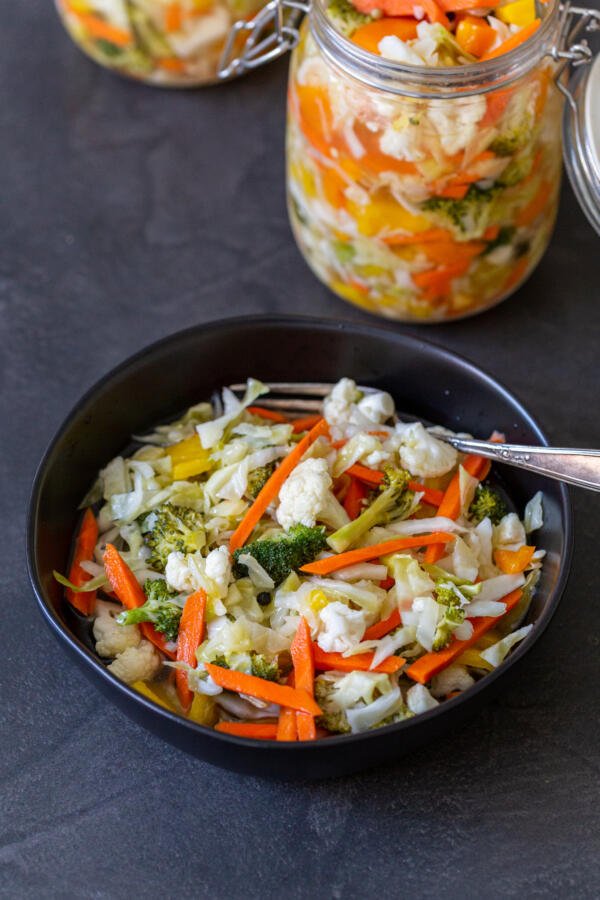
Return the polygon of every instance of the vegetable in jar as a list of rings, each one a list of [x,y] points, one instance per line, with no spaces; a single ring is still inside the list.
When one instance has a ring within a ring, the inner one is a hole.
[[[527,278],[547,248],[556,215],[561,172],[560,95],[553,81],[553,61],[544,55],[554,32],[549,18],[556,10],[548,3],[544,22],[537,18],[533,0],[516,0],[494,8],[490,2],[470,10],[468,0],[432,0],[418,5],[409,0],[330,0],[329,5],[316,1],[291,63],[287,147],[289,211],[298,246],[317,275],[338,295],[374,313],[406,321],[437,322],[478,313],[508,296]]]
[[[58,12],[70,35],[78,46],[95,61],[124,75],[157,85],[179,87],[197,86],[216,81],[221,53],[231,29],[236,21],[249,18],[263,6],[262,0],[56,0]]]

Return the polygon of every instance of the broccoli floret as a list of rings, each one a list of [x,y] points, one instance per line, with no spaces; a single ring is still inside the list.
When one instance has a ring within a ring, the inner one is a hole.
[[[241,554],[251,554],[272,578],[276,586],[283,582],[291,572],[312,561],[327,547],[324,526],[309,527],[299,524],[292,527],[288,533],[255,541],[235,551],[233,573],[237,579],[248,576],[247,567],[238,561]]]
[[[157,631],[162,632],[169,641],[177,640],[182,607],[172,601],[177,594],[170,592],[164,580],[160,579],[147,579],[144,585],[144,591],[147,597],[146,601],[142,606],[122,612],[117,618],[118,623],[124,625],[138,624],[144,622],[151,622]]]
[[[375,498],[365,510],[354,520],[343,526],[328,538],[327,542],[334,551],[340,553],[345,551],[352,545],[357,543],[370,529],[378,525],[383,525],[406,514],[410,508],[414,497],[414,492],[409,489],[410,473],[405,470],[386,467],[384,471],[384,479]]]
[[[150,549],[151,555],[148,560],[149,567],[164,573],[169,554],[175,550],[186,554],[193,553],[204,545],[205,539],[201,515],[194,510],[165,503],[154,510],[140,520],[145,545]]]
[[[212,663],[223,668],[245,671],[249,674],[269,681],[280,682],[284,680],[292,669],[292,661],[289,652],[284,651],[271,658],[253,651],[248,654],[232,654],[228,656],[221,654],[212,659]]]
[[[437,626],[432,645],[433,651],[438,651],[446,647],[451,640],[454,629],[464,621],[465,617],[465,610],[461,603],[461,599],[451,584],[446,583],[436,585],[436,601],[443,607],[443,616]]]
[[[330,0],[327,6],[327,15],[334,25],[344,36],[349,37],[361,26],[371,21],[373,17],[360,13],[349,0]]]
[[[316,677],[314,684],[314,691],[315,699],[322,711],[322,715],[316,719],[316,724],[331,732],[343,734],[351,731],[345,712],[332,702],[332,697],[334,684],[327,680]]]
[[[527,146],[531,141],[532,136],[531,127],[531,120],[526,117],[525,121],[518,125],[509,128],[498,136],[489,146],[489,149],[498,156],[503,157],[507,157],[512,155]]]
[[[475,496],[469,510],[468,516],[478,523],[488,516],[493,524],[498,524],[503,517],[507,514],[508,510],[507,506],[500,494],[488,485],[479,485],[476,490]]]
[[[252,499],[256,498],[272,474],[275,469],[276,464],[274,462],[253,470],[248,477],[248,482],[247,493]]]
[[[482,227],[489,210],[489,206],[502,186],[493,186],[485,191],[473,184],[462,199],[454,199],[436,196],[430,198],[422,204],[422,209],[435,214],[447,224],[449,223],[463,233],[470,233],[476,231]]]
[[[316,723],[330,732],[340,734],[350,733],[351,729],[345,711],[339,707],[333,698],[335,683],[329,680],[316,677],[314,685],[315,698],[322,711],[321,716],[317,717]],[[403,702],[393,713],[373,726],[368,730],[374,730],[403,720],[413,716]]]
[[[486,256],[498,247],[511,243],[516,231],[515,227],[511,226],[501,227],[495,239],[487,242],[486,249],[483,251],[482,256]]]

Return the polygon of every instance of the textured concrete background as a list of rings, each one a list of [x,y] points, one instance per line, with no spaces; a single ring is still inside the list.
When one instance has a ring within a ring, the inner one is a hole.
[[[521,667],[521,679],[463,730],[389,768],[334,782],[285,786],[219,771],[181,754],[131,723],[96,692],[52,638],[35,607],[25,570],[24,521],[28,487],[45,444],[79,394],[110,367],[152,340],[196,322],[236,313],[288,311],[358,319],[367,317],[337,300],[312,277],[293,244],[283,203],[284,62],[237,84],[194,93],[163,93],[119,80],[85,60],[63,34],[48,0],[4,6],[3,52],[0,56],[3,209],[0,215],[1,360],[3,560],[0,671],[2,686],[0,895],[12,898],[308,897],[597,897],[600,868],[598,749],[598,497],[575,492],[576,546],[571,583],[553,623]],[[598,241],[566,188],[556,235],[542,266],[515,298],[483,317],[449,326],[410,330],[464,354],[505,382],[527,403],[556,444],[600,446],[598,410],[600,315]]]

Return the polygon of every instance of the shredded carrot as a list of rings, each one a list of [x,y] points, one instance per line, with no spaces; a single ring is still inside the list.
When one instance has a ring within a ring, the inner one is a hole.
[[[368,494],[368,490],[358,478],[351,478],[349,487],[344,500],[344,507],[350,519],[353,520],[357,518],[362,511],[364,501]]]
[[[288,455],[283,460],[270,477],[247,512],[230,539],[229,549],[231,553],[243,546],[267,508],[277,497],[282,486],[292,471],[301,460],[303,456],[317,438],[328,433],[328,425],[324,419],[320,419],[318,423],[305,435]]]
[[[354,478],[371,485],[376,486],[380,485],[384,479],[384,473],[356,463],[345,471]],[[424,494],[423,499],[428,503],[435,506],[439,506],[443,497],[443,492],[428,487],[418,482],[410,481],[408,487],[413,491]]]
[[[486,53],[481,57],[482,61],[490,60],[509,52],[517,48],[530,38],[537,30],[540,26],[541,22],[541,18],[537,18],[532,22],[525,26],[493,50]]]
[[[455,520],[460,515],[460,479],[459,472],[455,473],[446,490],[438,509],[438,516],[449,518]],[[489,471],[488,461],[479,456],[471,455],[462,462],[462,466],[467,472],[481,481],[486,477]],[[431,564],[436,563],[443,555],[445,547],[441,544],[428,546],[425,555],[425,562]]]
[[[379,42],[386,36],[393,35],[404,41],[411,40],[417,37],[417,30],[418,20],[413,17],[389,17],[383,16],[357,28],[352,34],[350,40],[361,48],[379,56]]]
[[[294,667],[294,686],[305,691],[311,696],[314,696],[314,674],[315,670],[310,628],[305,618],[301,616],[290,650]],[[296,725],[299,740],[313,740],[317,737],[314,716],[303,712],[296,712]]]
[[[80,566],[82,562],[92,560],[98,537],[98,526],[93,512],[88,507],[83,517],[77,538],[69,575],[69,580],[79,588],[93,577]],[[67,587],[65,594],[68,601],[71,605],[84,615],[90,615],[93,611],[96,600],[96,591],[76,592]]]
[[[426,547],[432,544],[445,543],[455,540],[455,535],[443,532],[435,532],[428,535],[420,535],[408,537],[401,537],[366,547],[353,550],[327,557],[305,565],[301,567],[301,571],[311,574],[320,575],[326,575],[348,566],[368,561],[408,549]]]
[[[451,233],[444,229],[438,228],[434,228],[428,230],[411,234],[403,234],[397,233],[384,236],[380,239],[385,243],[391,246],[417,244],[440,241],[445,241],[451,238]]]
[[[401,618],[398,609],[395,609],[387,618],[367,628],[363,636],[363,641],[372,640],[378,640],[396,628],[401,625]]]
[[[277,737],[277,730],[278,726],[274,724],[264,723],[240,722],[220,722],[215,726],[214,730],[231,735],[259,740],[275,740]]]
[[[524,571],[531,562],[534,553],[536,549],[535,546],[529,546],[525,545],[515,551],[499,549],[495,551],[494,558],[496,564],[504,574],[516,574]]]
[[[474,5],[473,0],[437,0],[438,4],[444,12],[458,12],[473,9]],[[477,8],[493,8],[498,5],[497,0],[483,0]]]
[[[374,657],[374,653],[364,653],[346,657],[339,653],[325,653],[315,642],[313,646],[314,652],[314,660],[315,670],[326,671],[330,670],[347,672],[356,671],[369,671]],[[405,662],[403,658],[395,656],[391,656],[383,660],[373,671],[380,673],[393,674],[401,669]]]
[[[146,603],[146,597],[134,574],[113,545],[109,543],[106,547],[103,559],[105,570],[111,586],[119,601],[128,609],[134,609]],[[142,635],[172,660],[176,658],[173,651],[167,648],[167,642],[163,634],[157,631],[150,622],[142,622],[139,626]]]
[[[439,196],[452,199],[463,199],[468,191],[470,185],[466,183],[459,183],[457,184],[449,185],[437,192]]]
[[[292,421],[293,433],[299,433],[308,431],[320,422],[321,416],[317,414],[296,419]]]
[[[282,414],[274,410],[257,406],[250,406],[245,410],[250,414],[279,423],[287,423],[288,421]]]
[[[482,238],[486,241],[494,241],[498,237],[500,230],[499,225],[492,225],[487,227]]]
[[[259,698],[268,702],[316,715],[320,715],[321,711],[317,703],[306,691],[280,684],[233,670],[220,667],[211,663],[206,663],[205,668],[215,683],[224,688],[235,692]]]
[[[276,740],[282,742],[296,741],[298,738],[296,721],[296,717],[302,715],[307,715],[302,713],[297,713],[292,709],[281,706],[276,731]]]
[[[473,633],[471,637],[462,641],[453,639],[447,648],[440,651],[427,653],[418,659],[406,669],[406,674],[415,681],[425,685],[432,677],[441,671],[453,662],[468,648],[477,642],[485,633],[496,625],[502,617],[479,617],[475,619],[469,620],[473,626]],[[516,606],[522,595],[522,590],[518,589],[505,596],[502,600],[506,605],[505,615]]]
[[[357,463],[355,463],[346,470],[347,474],[365,483],[375,486],[380,485],[384,479],[384,473],[378,470],[372,469]]]
[[[68,12],[76,17],[85,28],[90,36],[94,38],[108,41],[116,46],[125,47],[131,45],[133,41],[132,33],[112,25],[97,15],[80,12],[74,4],[66,0],[65,5]]]
[[[165,29],[167,33],[171,33],[181,30],[183,19],[183,10],[180,2],[170,2],[166,8],[165,13]]]
[[[181,59],[177,57],[164,57],[156,60],[156,64],[159,68],[169,72],[180,74],[185,73],[187,67],[185,62]]]
[[[207,597],[205,590],[201,589],[187,597],[180,621],[177,643],[176,660],[187,664],[192,667],[196,666],[196,652],[202,640],[204,631]],[[192,703],[194,693],[189,689],[187,672],[183,670],[176,670],[176,684],[178,696],[183,709],[187,711]]]

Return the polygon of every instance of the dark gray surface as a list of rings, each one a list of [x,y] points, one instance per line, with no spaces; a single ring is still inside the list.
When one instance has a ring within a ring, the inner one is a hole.
[[[1,897],[345,897],[597,897],[600,872],[598,802],[598,502],[595,496],[575,492],[576,544],[571,584],[551,627],[521,667],[521,680],[460,733],[391,767],[335,782],[286,786],[222,772],[182,755],[134,725],[102,699],[52,638],[37,611],[25,572],[24,521],[28,488],[45,443],[82,391],[114,364],[152,340],[201,320],[253,312],[286,311],[365,319],[316,283],[298,254],[288,228],[283,195],[283,134],[285,63],[237,84],[195,93],[165,93],[122,81],[87,62],[63,35],[48,0],[28,0],[3,11],[4,51],[0,56],[2,147],[1,281],[3,450],[1,455],[4,563],[0,666],[2,697]],[[598,241],[566,189],[556,235],[542,266],[514,298],[486,316],[448,326],[411,330],[464,354],[496,375],[526,401],[556,444],[600,446],[598,355],[600,328]]]

